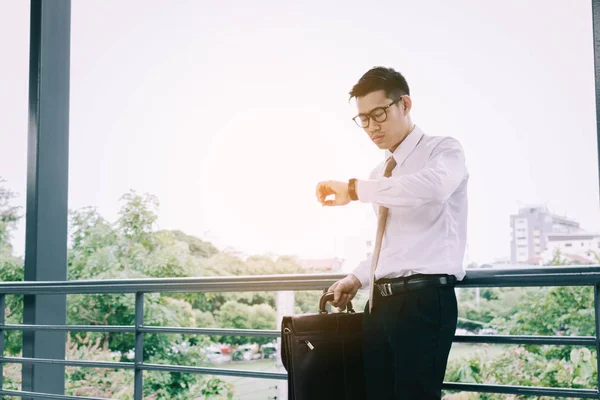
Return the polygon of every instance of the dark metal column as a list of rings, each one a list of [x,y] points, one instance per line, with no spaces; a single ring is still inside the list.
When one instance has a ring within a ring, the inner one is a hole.
[[[62,281],[67,279],[68,174],[70,49],[70,24],[71,0],[31,0],[29,87],[29,117],[25,264],[25,281]],[[29,295],[24,297],[24,324],[66,324],[66,295]],[[64,395],[65,379],[64,365],[38,365],[24,364],[23,369],[23,390]],[[37,332],[25,331],[23,337],[23,357],[30,357],[64,359],[66,334],[62,332],[44,331]]]
[[[596,106],[597,130],[597,151],[599,171],[600,171],[600,0],[592,0],[593,31],[594,49],[595,82]]]
[[[596,110],[597,128],[597,152],[599,171],[599,178],[600,176],[600,0],[592,0],[593,37],[594,45],[594,57],[595,79]],[[598,376],[597,389],[599,393],[597,398],[600,399],[600,287],[597,283],[594,287],[595,324],[596,326],[595,338],[596,336],[596,347],[597,365],[599,373]]]

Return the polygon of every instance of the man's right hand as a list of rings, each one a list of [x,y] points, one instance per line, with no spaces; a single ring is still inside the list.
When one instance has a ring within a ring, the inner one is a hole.
[[[331,304],[341,310],[345,309],[348,302],[352,300],[355,296],[358,290],[362,285],[358,278],[354,274],[349,274],[349,275],[333,284],[328,290],[328,292],[334,292],[334,299]]]

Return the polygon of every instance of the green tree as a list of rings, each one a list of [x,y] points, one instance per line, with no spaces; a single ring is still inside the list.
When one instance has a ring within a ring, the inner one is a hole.
[[[13,205],[13,201],[16,196],[14,192],[4,186],[5,180],[0,177],[0,249],[8,249],[12,251],[10,240],[11,234],[21,217],[20,212],[20,207]]]
[[[24,267],[22,259],[13,255],[10,240],[16,225],[22,217],[19,207],[13,204],[16,194],[4,186],[5,181],[0,177],[0,281],[6,282],[21,281],[24,279]],[[6,297],[5,319],[6,323],[13,324],[22,323],[23,313],[23,296],[10,295]],[[17,331],[5,331],[5,349],[9,354],[14,355],[20,353],[22,345],[21,341],[22,333]]]
[[[252,307],[250,306],[233,301],[227,301],[220,309],[218,313],[219,324],[224,328],[245,329],[250,329],[251,327],[250,320]],[[233,344],[243,344],[251,342],[251,338],[240,336],[223,336],[220,341],[224,343]]]
[[[225,303],[220,309],[218,313],[219,324],[224,328],[245,329],[267,329],[271,330],[276,328],[276,312],[269,304],[257,304],[252,306],[231,300]],[[269,338],[256,338],[236,336],[229,337],[225,336],[219,340],[224,343],[235,344],[244,344],[254,342],[261,344],[267,343],[273,340]]]
[[[69,216],[70,247],[68,253],[68,279],[73,280],[90,279],[108,274],[117,269],[118,258],[116,253],[119,238],[118,233],[108,221],[101,217],[95,208],[86,207],[75,211],[70,211]]]
[[[179,231],[156,230],[158,200],[153,196],[130,191],[122,197],[118,220],[111,222],[105,220],[94,207],[86,207],[69,212],[68,278],[72,280],[100,279],[165,278],[196,276],[232,276],[266,274],[296,274],[304,271],[294,258],[257,255],[244,258],[232,252],[221,252],[211,244]],[[276,329],[275,293],[263,291],[246,293],[151,293],[145,295],[144,325],[194,327],[215,327],[249,329]],[[204,356],[201,350],[211,340],[235,344],[271,342],[270,338],[222,338],[218,336],[146,334],[143,359],[150,363],[190,365],[204,365]],[[68,323],[78,325],[132,325],[134,321],[134,294],[68,295],[67,309]],[[143,391],[157,399],[213,398],[212,396],[232,396],[232,389],[218,379],[204,380],[203,376],[191,374],[156,373],[147,373]],[[13,256],[9,241],[10,235],[19,219],[18,208],[11,205],[15,195],[0,186],[0,279],[6,281],[23,280],[23,260]],[[71,333],[69,337],[71,351],[83,354],[90,349],[100,353],[103,359],[129,361],[134,347],[134,335],[119,333]],[[85,382],[97,382],[100,391],[110,392],[110,385],[105,385],[105,380],[129,382],[129,379],[116,379],[108,370],[103,378],[91,370],[69,369],[68,374],[70,393],[85,394],[91,386]],[[7,323],[22,323],[22,296],[7,296]],[[314,290],[309,296],[298,296],[299,307],[310,312],[316,312],[320,292]],[[20,333],[7,330],[5,343],[8,354],[18,354],[21,349]]]
[[[123,204],[119,213],[120,216],[118,224],[120,232],[130,245],[132,243],[137,243],[148,249],[152,249],[154,244],[153,242],[154,236],[154,227],[158,217],[157,210],[158,212],[159,202],[157,197],[149,194],[141,195],[131,189],[129,192],[122,196],[121,201]]]
[[[192,255],[188,244],[179,241],[173,233],[166,231],[156,232],[154,228],[157,217],[158,202],[155,197],[131,192],[123,196],[119,219],[113,224],[107,222],[92,207],[71,212],[70,225],[69,278],[74,279],[126,279],[148,277],[175,277],[190,276],[196,268],[197,256]],[[77,324],[108,325],[132,325],[134,321],[134,294],[107,294],[103,295],[82,295],[68,296],[68,323]],[[190,343],[184,335],[147,334],[144,339],[144,359],[148,362],[190,365],[202,365],[204,358],[198,349],[209,340],[204,337],[195,337],[193,349],[182,350]],[[197,326],[196,313],[191,304],[182,299],[168,294],[151,293],[145,295],[145,312],[144,321],[145,325],[192,327]],[[145,389],[151,390],[156,398],[173,399],[184,398],[203,379],[196,374],[152,373],[145,382]],[[104,351],[118,351],[122,361],[130,361],[130,353],[134,346],[134,335],[118,333],[94,333],[87,335],[92,339],[100,338]],[[73,334],[74,341],[83,340],[83,334]]]
[[[23,260],[12,255],[5,249],[0,249],[0,281],[5,282],[22,281],[24,276]],[[23,295],[6,295],[5,320],[6,324],[21,324],[23,321]],[[5,351],[11,355],[16,355],[20,353],[22,348],[22,332],[9,330],[5,332]]]
[[[464,357],[451,360],[446,370],[445,381],[451,382],[496,384],[507,385],[576,388],[582,388],[593,389],[596,384],[597,368],[596,355],[586,348],[579,348],[571,349],[568,361],[564,359],[549,359],[544,355],[529,352],[524,347],[518,346],[509,349],[497,357],[492,357],[485,347]],[[485,400],[499,400],[504,399],[505,395],[481,393],[477,395],[476,399]],[[554,399],[554,397],[547,397],[519,396],[518,399],[530,399],[547,400]]]
[[[188,235],[181,231],[177,230],[172,230],[174,231],[170,231],[174,237],[178,241],[187,244],[189,250],[192,255],[201,258],[208,258],[216,255],[219,251],[213,244],[204,241],[194,236]]]
[[[529,288],[529,296],[521,296],[513,311],[508,315],[499,316],[492,322],[502,333],[516,335],[536,335],[591,336],[595,335],[593,287],[582,286],[555,286],[553,287]],[[569,360],[573,346],[524,346],[529,351],[539,354],[549,359],[562,359]],[[566,261],[562,257],[558,249],[553,256],[552,265],[558,266],[567,265]]]
[[[550,346],[524,345],[510,348],[495,358],[483,348],[467,357],[451,361],[447,369],[446,380],[463,382],[577,388],[592,388],[596,385],[597,375],[596,353],[587,348],[568,346]],[[496,300],[480,299],[479,317],[504,334],[519,335],[538,335],[595,336],[593,287],[556,286],[536,288],[502,288],[494,289]],[[468,315],[476,308],[471,294],[461,291],[459,311]],[[552,265],[558,266],[569,265],[558,250],[553,254]],[[481,394],[478,399],[501,399],[501,395]],[[494,303],[500,304],[497,309],[492,308]]]

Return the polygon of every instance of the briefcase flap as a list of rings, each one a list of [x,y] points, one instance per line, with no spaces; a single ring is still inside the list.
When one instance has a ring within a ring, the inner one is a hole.
[[[324,339],[333,339],[336,337],[340,337],[359,334],[362,330],[362,313],[336,313],[332,314],[314,314],[287,316],[283,318],[282,327],[290,330],[291,336],[296,337],[312,337],[316,339],[321,337]]]

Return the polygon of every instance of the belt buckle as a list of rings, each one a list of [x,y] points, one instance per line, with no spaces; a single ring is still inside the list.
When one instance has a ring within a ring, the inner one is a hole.
[[[386,284],[382,284],[378,285],[381,296],[386,297],[392,295],[391,283],[384,283]]]

